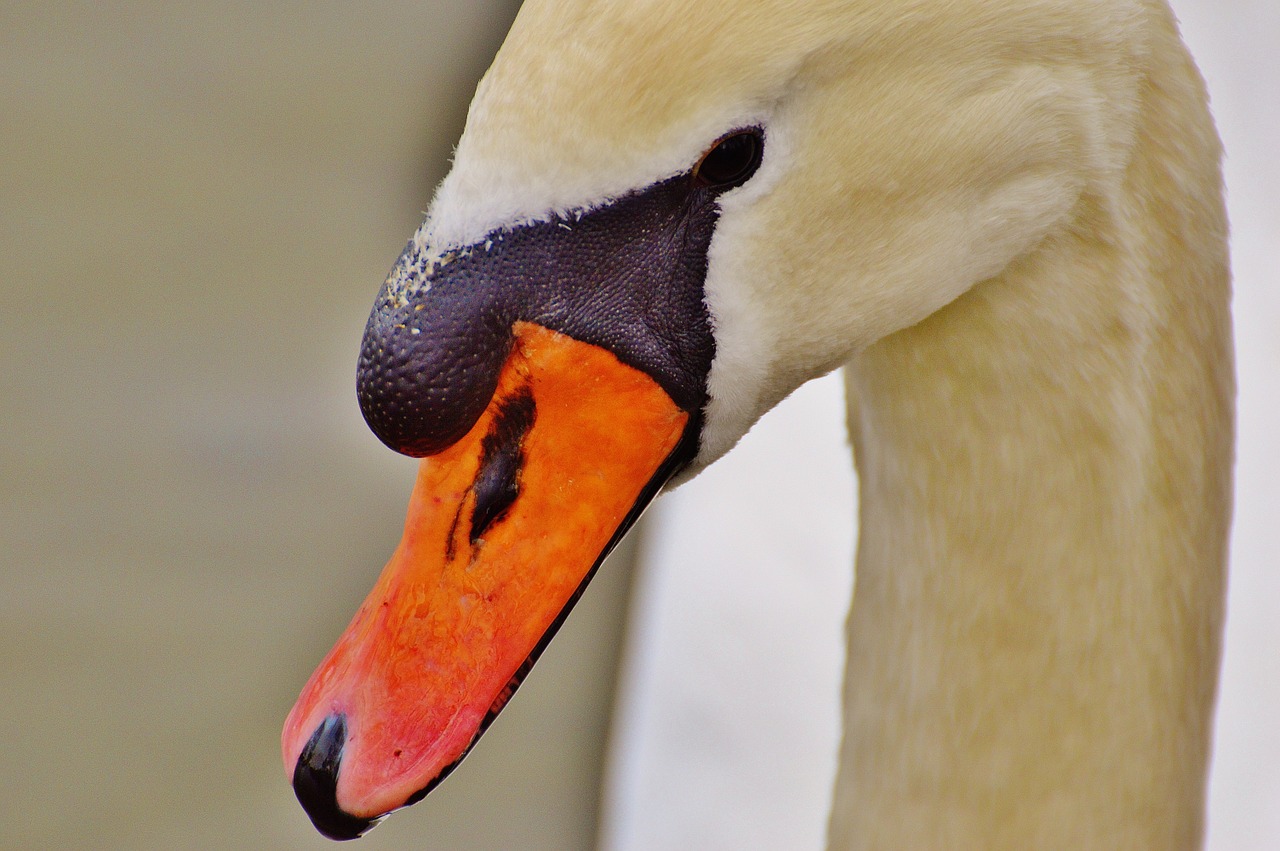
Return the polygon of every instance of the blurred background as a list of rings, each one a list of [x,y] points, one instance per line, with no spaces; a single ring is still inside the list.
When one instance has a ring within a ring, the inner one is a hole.
[[[294,800],[279,760],[278,730],[300,687],[356,609],[398,539],[415,465],[385,450],[365,429],[353,397],[354,360],[370,301],[443,175],[472,91],[518,8],[517,0],[377,0],[368,3],[0,2],[0,695],[0,848],[326,848]],[[829,379],[798,392],[709,473],[662,501],[602,573],[508,709],[461,768],[438,791],[361,840],[361,848],[590,849],[599,830],[611,848],[819,848],[831,772],[840,630],[850,579],[852,484],[839,423],[839,383]],[[1280,9],[1270,0],[1174,0],[1210,85],[1228,150],[1236,269],[1241,421],[1230,619],[1212,789],[1210,847],[1217,851],[1280,848],[1280,371],[1280,173],[1273,154],[1280,139]],[[622,733],[605,747],[615,699]]]

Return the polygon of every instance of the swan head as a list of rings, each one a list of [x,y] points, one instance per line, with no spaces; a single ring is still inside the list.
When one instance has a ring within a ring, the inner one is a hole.
[[[359,393],[367,421],[390,447],[425,460],[400,545],[370,598],[299,697],[282,737],[286,768],[317,827],[336,838],[356,836],[386,812],[419,799],[457,763],[502,706],[602,559],[658,489],[695,473],[729,450],[761,415],[806,380],[825,374],[876,341],[925,318],[1013,262],[1067,221],[1080,198],[1119,174],[1129,142],[1134,85],[1123,51],[1136,50],[1109,16],[1035,0],[1002,3],[708,2],[529,0],[476,93],[451,171],[376,299],[361,353]]]

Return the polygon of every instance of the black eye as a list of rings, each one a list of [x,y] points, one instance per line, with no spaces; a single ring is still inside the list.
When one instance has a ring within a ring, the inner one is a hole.
[[[753,176],[761,164],[763,153],[763,132],[757,128],[733,132],[718,140],[703,156],[693,170],[693,177],[696,184],[717,191],[724,191],[742,185]]]

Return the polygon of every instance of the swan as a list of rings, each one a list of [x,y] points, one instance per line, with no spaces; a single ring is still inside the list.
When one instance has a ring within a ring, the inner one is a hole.
[[[1201,842],[1206,764],[1220,648],[1231,477],[1233,381],[1220,149],[1201,82],[1164,0],[759,0],[678,4],[665,0],[527,0],[475,96],[450,172],[376,298],[361,347],[357,392],[368,425],[392,449],[423,458],[401,541],[367,600],[304,688],[281,734],[285,770],[314,824],[331,838],[355,838],[388,812],[419,800],[457,764],[507,701],[610,549],[659,490],[683,482],[727,452],[761,415],[805,381],[844,366],[859,497],[856,589],[849,617],[843,730],[827,838],[832,848],[1194,848]]]

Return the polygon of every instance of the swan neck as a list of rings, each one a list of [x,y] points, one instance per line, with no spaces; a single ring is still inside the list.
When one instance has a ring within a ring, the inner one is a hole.
[[[844,735],[829,835],[832,848],[1195,848],[1201,843],[1206,773],[1219,655],[1230,494],[1232,385],[1227,270],[1215,144],[1205,118],[1192,116],[1202,135],[1171,128],[1177,112],[1152,101],[1123,185],[1111,197],[1083,196],[1072,224],[932,317],[869,348],[847,366],[849,416],[861,491],[856,591],[849,622]],[[1158,142],[1160,132],[1183,136],[1181,146]]]

